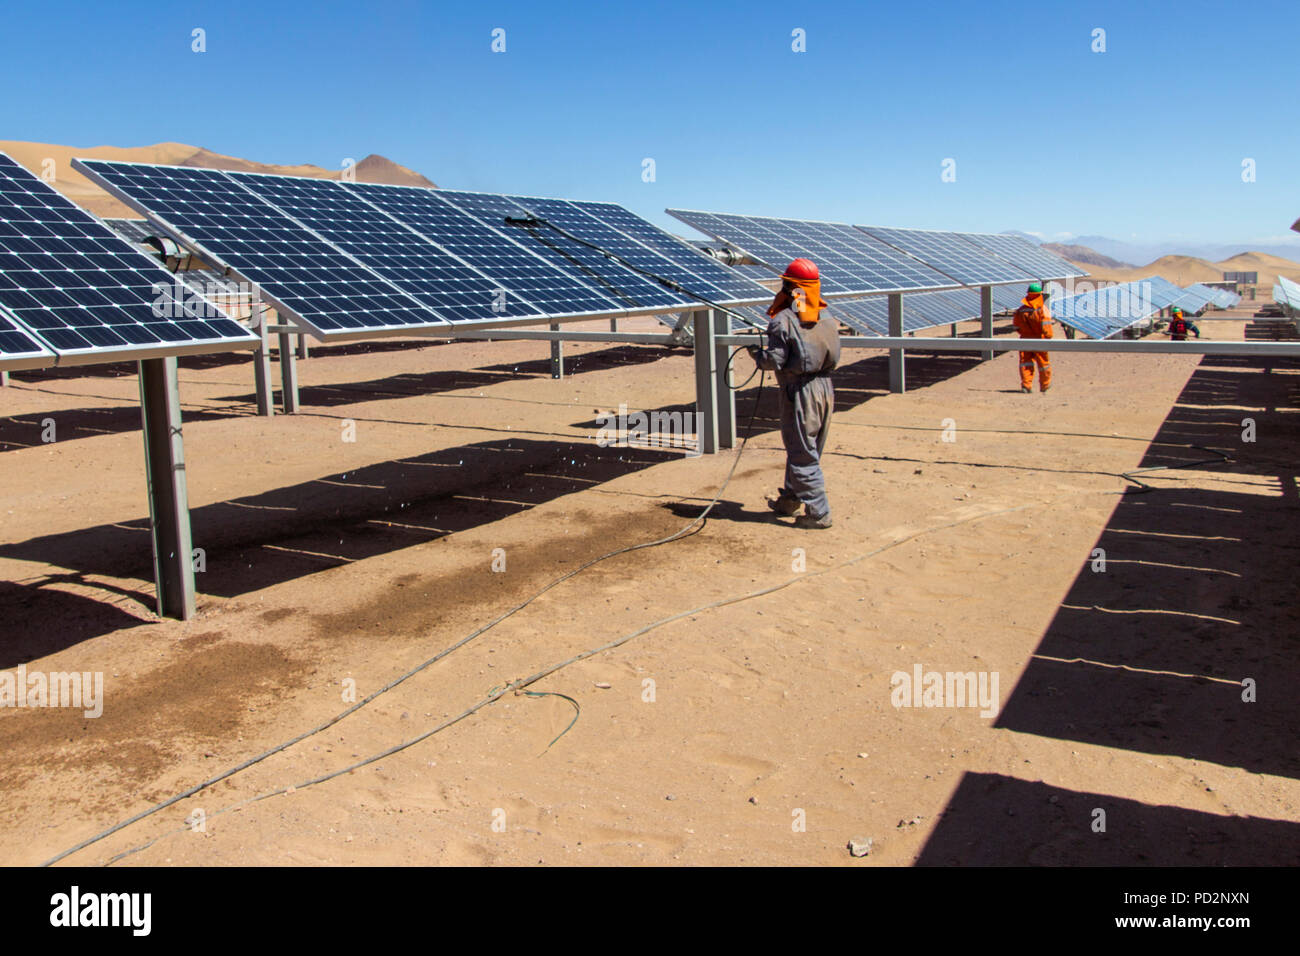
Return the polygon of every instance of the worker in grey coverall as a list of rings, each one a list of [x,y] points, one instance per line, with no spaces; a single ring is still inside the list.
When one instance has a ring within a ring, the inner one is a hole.
[[[783,285],[770,306],[766,348],[752,346],[749,350],[759,368],[775,371],[780,399],[780,431],[787,454],[784,484],[776,498],[768,501],[769,507],[781,516],[794,515],[802,504],[806,513],[795,518],[796,527],[814,529],[831,528],[831,515],[820,459],[827,440],[834,399],[830,374],[840,358],[840,345],[837,324],[829,318],[818,318],[827,304],[821,300],[817,266],[802,257],[791,263],[782,277]]]

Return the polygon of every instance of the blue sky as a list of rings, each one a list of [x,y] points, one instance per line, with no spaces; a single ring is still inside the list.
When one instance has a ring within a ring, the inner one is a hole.
[[[1014,227],[1053,238],[1100,233],[1120,240],[1295,241],[1286,228],[1300,213],[1300,124],[1296,124],[1300,3],[1222,3],[634,3],[249,3],[241,3],[33,3],[8,7],[0,43],[0,138],[89,146],[184,142],[254,160],[339,167],[343,160],[379,152],[451,188],[614,200],[663,225],[688,232],[661,211],[668,206],[901,226],[997,231]],[[191,51],[193,28],[206,30],[207,53]],[[491,52],[493,28],[505,29],[506,52]],[[794,29],[806,31],[806,52],[792,52]],[[941,182],[942,162],[955,160],[956,181]],[[1242,161],[1255,161],[1256,182],[1242,182]],[[1106,52],[1092,52],[1095,28],[1105,29]],[[645,158],[655,160],[655,182],[641,179]]]

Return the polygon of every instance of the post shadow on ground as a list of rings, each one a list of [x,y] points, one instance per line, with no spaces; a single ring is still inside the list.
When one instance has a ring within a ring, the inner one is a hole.
[[[1071,790],[994,773],[965,773],[916,859],[917,866],[1215,866],[1294,866],[1300,863],[1300,823],[1259,817],[1219,815],[1164,805],[1152,805],[1103,793]]]
[[[1080,571],[995,724],[1000,728],[1142,752],[1174,755],[1300,779],[1300,694],[1300,612],[1294,602],[1300,516],[1294,483],[1295,462],[1300,459],[1300,438],[1279,400],[1290,388],[1290,376],[1264,374],[1258,360],[1229,369],[1206,363],[1194,373],[1146,453],[1142,466],[1190,464],[1217,457],[1181,444],[1225,451],[1233,457],[1228,464],[1196,464],[1221,477],[1206,489],[1161,482],[1160,476],[1177,477],[1177,471],[1141,475],[1156,490],[1122,497],[1091,553],[1082,556]],[[1242,441],[1242,416],[1256,419],[1256,442]]]

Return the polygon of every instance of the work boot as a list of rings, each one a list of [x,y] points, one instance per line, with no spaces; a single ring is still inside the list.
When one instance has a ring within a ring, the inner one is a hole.
[[[795,527],[805,529],[827,529],[832,527],[832,520],[829,513],[821,516],[815,516],[809,513],[806,513],[797,517],[795,521]]]
[[[1049,390],[1051,386],[1049,385],[1042,385],[1040,389],[1040,392],[1044,393]]]
[[[1032,388],[1027,386],[1021,386],[1021,392],[1027,394],[1032,393]]]
[[[782,490],[776,499],[767,499],[767,503],[770,509],[782,516],[790,516],[795,514],[799,510],[801,502],[798,499]]]

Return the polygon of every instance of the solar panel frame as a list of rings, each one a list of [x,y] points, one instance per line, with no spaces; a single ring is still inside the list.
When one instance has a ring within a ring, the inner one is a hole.
[[[254,347],[260,341],[210,300],[185,290],[164,267],[98,218],[80,208],[7,155],[0,153],[0,305],[18,327],[55,356],[58,365],[74,365],[237,350]]]

